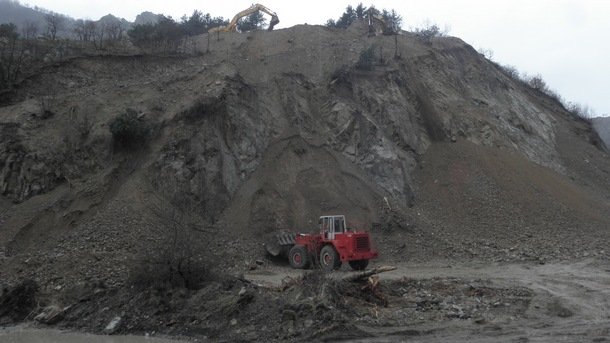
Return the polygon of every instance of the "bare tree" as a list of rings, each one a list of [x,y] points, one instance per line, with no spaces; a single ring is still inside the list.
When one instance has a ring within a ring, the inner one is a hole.
[[[91,38],[94,44],[96,49],[101,50],[103,49],[103,41],[104,41],[107,30],[106,25],[105,23],[99,23],[98,25],[94,25],[93,27],[92,36]]]
[[[117,21],[108,22],[104,24],[104,28],[106,32],[106,36],[108,40],[119,41],[122,37],[125,31],[125,27],[124,23],[119,20],[115,20]]]
[[[95,33],[97,29],[97,26],[95,22],[91,20],[85,20],[84,25],[84,29],[83,40],[86,41],[90,41],[94,40],[95,36]]]
[[[192,201],[188,198],[186,190],[171,181],[166,181],[156,185],[157,191],[151,194],[148,201],[152,221],[147,225],[153,235],[155,243],[148,242],[142,247],[144,255],[141,264],[137,265],[133,275],[134,283],[148,287],[152,285],[176,287],[183,287],[196,290],[207,276],[209,271],[205,263],[205,252],[206,236],[211,233],[198,225],[198,209]]]
[[[83,41],[85,41],[84,36],[85,38],[85,21],[81,19],[77,19],[74,25],[73,32],[78,40]]]
[[[16,80],[20,73],[25,51],[24,45],[20,42],[18,33],[15,24],[0,24],[0,89],[5,88],[9,88]]]
[[[30,21],[26,21],[23,23],[22,30],[22,38],[27,40],[31,40],[37,38],[39,31],[38,23]]]
[[[47,26],[47,36],[51,38],[51,40],[55,40],[59,31],[63,29],[65,25],[65,18],[59,14],[55,13],[50,13],[45,15],[45,19]]]

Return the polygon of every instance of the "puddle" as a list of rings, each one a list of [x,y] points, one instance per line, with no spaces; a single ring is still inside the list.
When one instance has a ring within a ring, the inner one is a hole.
[[[0,342],[5,343],[186,343],[182,341],[148,337],[138,336],[111,336],[95,335],[54,330],[40,329],[14,328],[4,328],[0,330]]]

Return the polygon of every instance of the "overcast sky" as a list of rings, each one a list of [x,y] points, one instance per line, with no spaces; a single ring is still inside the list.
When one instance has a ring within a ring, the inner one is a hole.
[[[519,71],[531,74],[541,74],[550,86],[566,99],[590,106],[598,115],[610,115],[610,93],[607,86],[610,80],[610,0],[429,0],[425,1],[405,0],[400,1],[378,0],[374,2],[362,2],[366,6],[373,4],[378,8],[395,9],[403,18],[403,28],[416,27],[428,20],[450,28],[449,34],[463,39],[476,49],[483,48],[493,51],[493,59],[499,63],[514,65]],[[96,19],[109,13],[133,21],[136,15],[144,11],[170,15],[176,19],[197,9],[215,16],[230,18],[237,12],[250,6],[254,0],[197,1],[189,0],[108,0],[98,1],[76,0],[23,0],[22,3],[38,6],[74,17]],[[348,4],[356,5],[359,1],[335,0],[317,1],[259,0],[277,13],[281,21],[276,28],[282,28],[304,23],[313,24],[324,24],[328,18],[337,18]]]

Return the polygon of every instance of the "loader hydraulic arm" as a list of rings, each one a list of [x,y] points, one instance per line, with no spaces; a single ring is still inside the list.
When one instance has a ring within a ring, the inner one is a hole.
[[[270,23],[268,29],[269,31],[273,30],[274,26],[279,23],[279,19],[276,13],[272,11],[268,8],[263,5],[259,4],[255,4],[250,7],[236,14],[231,21],[227,26],[222,26],[215,28],[209,30],[209,32],[235,32],[237,29],[237,24],[240,19],[253,13],[259,11],[263,12],[271,16]]]

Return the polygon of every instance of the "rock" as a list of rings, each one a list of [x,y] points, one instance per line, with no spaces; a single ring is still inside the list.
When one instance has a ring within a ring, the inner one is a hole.
[[[233,319],[230,321],[230,325],[233,326],[237,325],[238,321],[237,323],[237,319],[233,318],[235,319]]]
[[[70,307],[61,308],[55,305],[51,305],[44,308],[41,313],[40,313],[34,317],[35,321],[43,324],[52,325],[57,323],[64,318],[66,312]]]
[[[122,319],[120,316],[116,316],[110,321],[104,330],[104,333],[107,334],[111,334],[115,332],[118,328],[120,324]]]
[[[304,325],[306,328],[310,328],[313,324],[313,320],[309,319],[307,319],[306,321],[305,319]]]
[[[238,294],[240,297],[245,295],[247,291],[245,287],[242,287]]]

